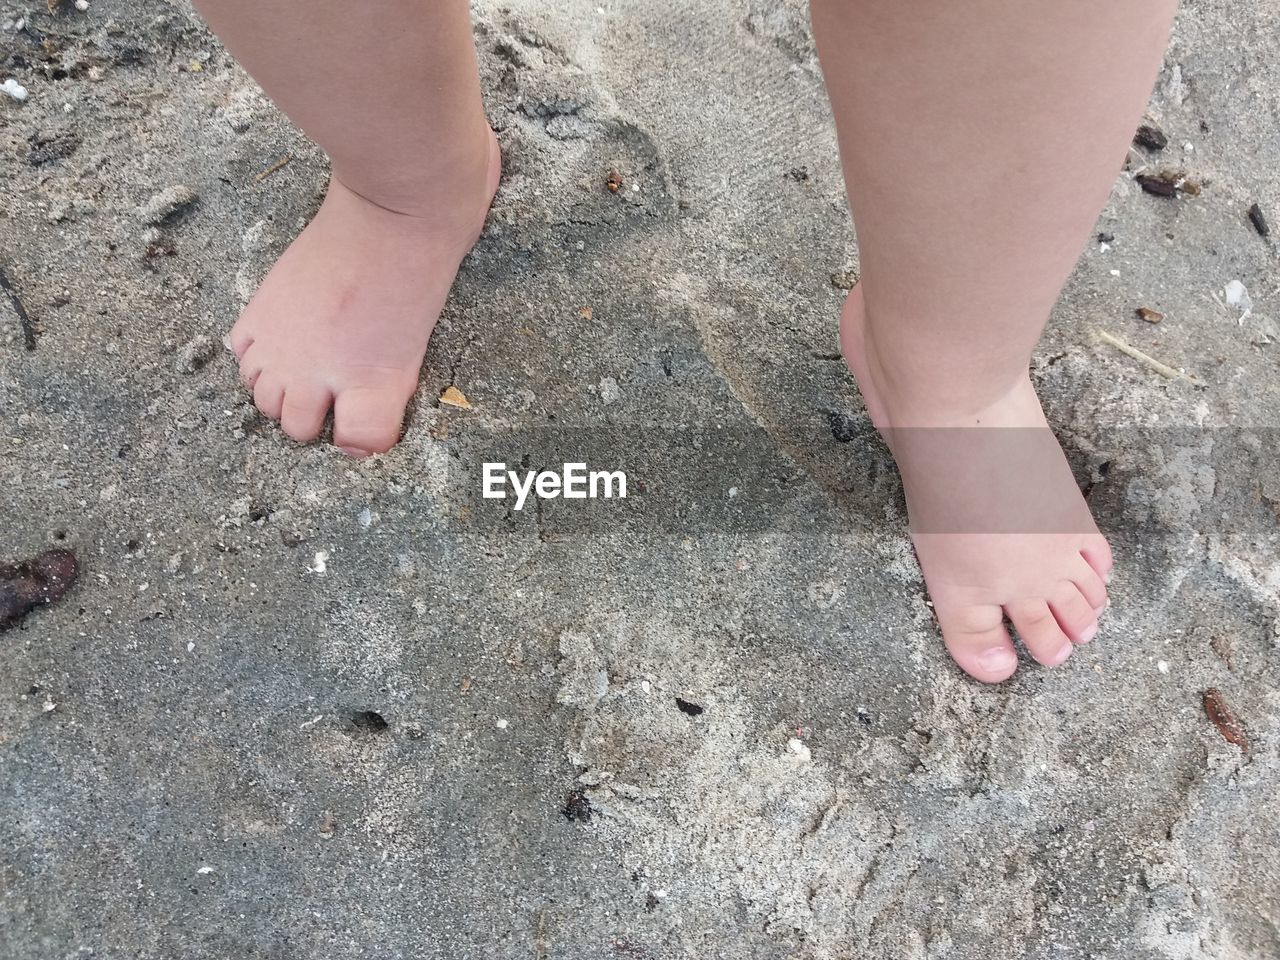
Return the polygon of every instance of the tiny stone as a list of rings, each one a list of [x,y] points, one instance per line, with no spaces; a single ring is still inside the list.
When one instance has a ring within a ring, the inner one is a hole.
[[[833,437],[837,442],[844,443],[850,442],[856,439],[860,433],[858,421],[844,413],[837,411],[829,411],[828,420]]]
[[[601,379],[599,386],[600,394],[602,401],[606,404],[611,404],[618,401],[622,398],[622,392],[616,379],[612,377],[606,377]]]
[[[149,225],[158,225],[177,217],[198,200],[198,194],[189,187],[180,184],[169,187],[153,196],[137,209],[137,215],[142,222]]]
[[[217,353],[219,349],[219,345],[206,335],[201,334],[197,336],[182,348],[178,353],[175,363],[175,368],[179,373],[190,374],[197,372],[205,366]]]

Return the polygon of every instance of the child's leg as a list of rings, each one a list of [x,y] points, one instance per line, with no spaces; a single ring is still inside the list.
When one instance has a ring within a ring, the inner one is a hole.
[[[332,405],[335,443],[355,456],[384,451],[397,442],[404,408],[416,388],[426,344],[461,261],[478,236],[498,181],[498,149],[483,112],[467,0],[386,0],[369,6],[336,0],[264,2],[260,0],[196,0],[201,13],[269,95],[333,160],[328,195],[315,218],[277,263],[230,334],[244,380],[264,414],[280,421],[286,433],[303,442],[317,438]]]
[[[1174,10],[1175,0],[973,0],[964,4],[941,0],[812,0],[814,30],[836,118],[861,257],[862,281],[846,306],[841,339],[872,416],[885,433],[904,476],[916,547],[948,649],[964,669],[981,680],[999,681],[1012,673],[1017,663],[1001,618],[1006,613],[1037,660],[1058,664],[1095,632],[1111,557],[1050,434],[1028,377],[1029,356],[1117,175],[1155,78]],[[1025,465],[983,462],[995,450],[1021,457]],[[976,428],[1029,427],[1024,431],[970,430]]]

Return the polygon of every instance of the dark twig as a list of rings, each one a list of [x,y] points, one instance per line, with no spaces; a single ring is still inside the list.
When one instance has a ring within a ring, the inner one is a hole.
[[[0,287],[7,295],[17,316],[23,333],[26,350],[31,353],[37,349],[37,341],[35,328],[19,296],[2,268],[0,268]]]
[[[1248,211],[1248,216],[1252,224],[1256,231],[1261,237],[1266,238],[1270,235],[1270,227],[1260,206],[1258,203],[1253,203]]]

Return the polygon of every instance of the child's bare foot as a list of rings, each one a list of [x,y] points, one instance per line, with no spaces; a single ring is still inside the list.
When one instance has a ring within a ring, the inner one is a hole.
[[[1024,376],[998,396],[964,408],[939,397],[935,384],[920,384],[917,390],[901,377],[889,377],[866,325],[861,289],[855,287],[846,303],[841,328],[842,349],[862,391],[869,413],[891,448],[903,477],[913,539],[947,649],[962,669],[980,681],[1000,682],[1016,670],[1017,657],[1002,620],[1007,617],[1036,661],[1053,666],[1067,660],[1076,644],[1090,641],[1097,631],[1097,619],[1107,603],[1105,583],[1113,562],[1108,544],[1098,530],[1047,423],[1029,378]]]
[[[241,379],[263,414],[280,422],[284,432],[301,443],[316,440],[332,407],[334,445],[359,458],[390,449],[399,439],[405,406],[415,391],[426,346],[462,260],[478,238],[500,177],[500,160],[496,140],[488,133],[487,156],[477,156],[474,172],[459,174],[441,202],[425,197],[422,205],[411,208],[400,199],[385,206],[351,191],[335,172],[326,197],[314,219],[278,260],[230,333],[229,343],[240,361]]]

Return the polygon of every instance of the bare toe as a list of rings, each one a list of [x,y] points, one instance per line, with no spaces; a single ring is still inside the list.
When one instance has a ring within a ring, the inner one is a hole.
[[[1098,536],[1093,544],[1081,550],[1081,554],[1098,575],[1105,583],[1109,582],[1114,563],[1113,556],[1109,545],[1104,537]]]
[[[1097,633],[1097,611],[1072,581],[1061,581],[1048,596],[1048,605],[1064,634],[1074,643],[1088,643]]]
[[[1073,651],[1073,645],[1058,623],[1046,601],[1042,599],[1021,600],[1007,605],[1005,609],[1023,643],[1038,662],[1047,666],[1056,666],[1068,659]]]
[[[256,380],[253,390],[255,406],[268,418],[276,421],[280,420],[285,389],[280,380],[270,371],[264,371]]]
[[[997,683],[1009,678],[1017,669],[1017,655],[1003,622],[1001,607],[991,605],[967,606],[935,602],[935,610],[947,650],[959,666],[972,677],[985,683]]]
[[[1097,615],[1108,605],[1106,585],[1091,565],[1084,561],[1082,556],[1075,569],[1069,575],[1071,580]]]
[[[252,393],[263,370],[263,363],[256,355],[248,353],[240,360],[239,378],[242,385],[246,390]]]
[[[351,456],[359,458],[387,451],[398,442],[408,395],[401,389],[374,387],[350,387],[337,396],[334,406],[334,444]]]
[[[253,336],[243,324],[236,324],[226,338],[226,344],[238,359],[242,360],[254,341]]]
[[[286,434],[299,443],[309,443],[317,439],[323,430],[325,420],[332,402],[332,395],[327,389],[301,385],[287,387],[282,405],[281,428]]]

